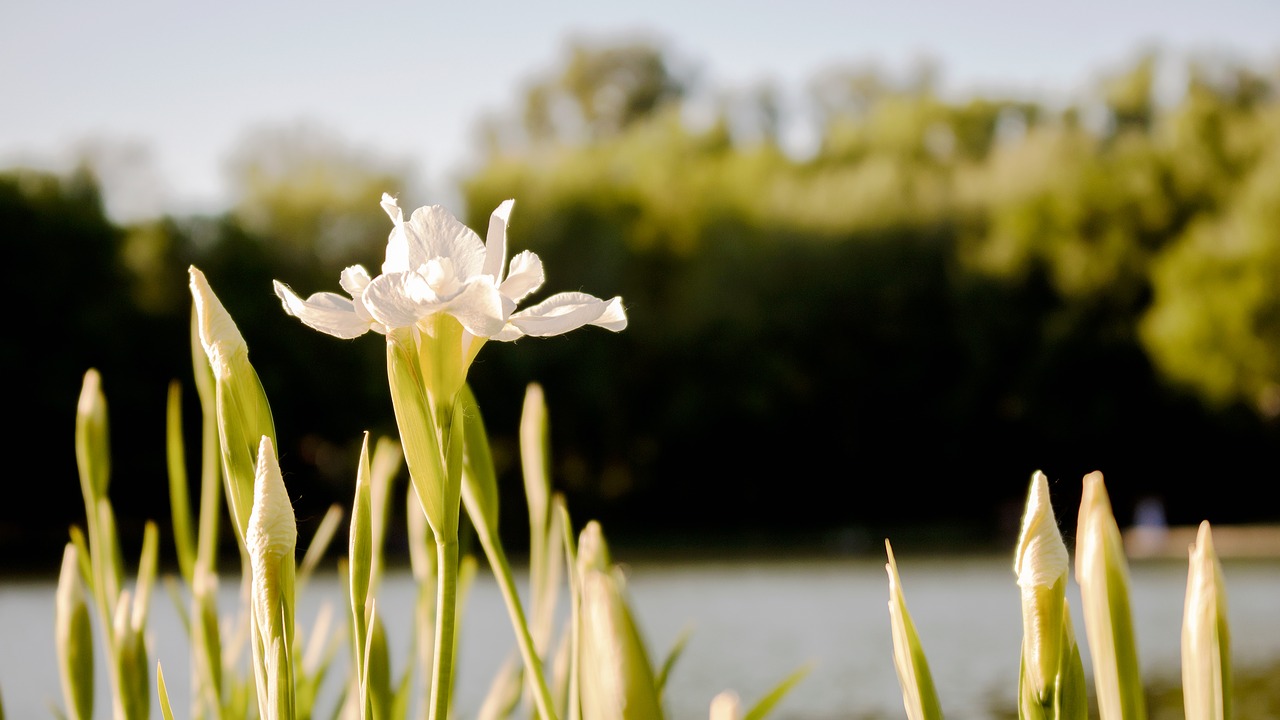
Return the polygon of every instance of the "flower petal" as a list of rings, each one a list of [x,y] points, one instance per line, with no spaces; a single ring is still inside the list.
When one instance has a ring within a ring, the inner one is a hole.
[[[502,282],[501,274],[505,260],[507,243],[507,229],[509,222],[509,217],[515,200],[509,199],[500,204],[491,215],[486,241],[486,253],[482,272],[491,276],[498,282]]]
[[[347,267],[343,270],[340,276],[340,286],[354,299],[358,299],[371,280],[370,276],[363,266],[359,265],[355,265]]]
[[[542,263],[539,257],[530,251],[523,251],[511,259],[510,267],[506,279],[502,281],[500,288],[502,295],[513,303],[517,303],[539,288],[543,284],[545,277]]]
[[[314,294],[304,300],[283,283],[276,281],[272,281],[276,294],[281,300],[286,313],[297,318],[313,329],[344,339],[351,339],[362,335],[372,328],[370,320],[361,317],[352,301],[334,293],[324,292]]]
[[[393,228],[389,235],[384,261],[381,269],[383,273],[404,272],[410,270],[409,261],[409,246],[404,227],[403,212],[398,206],[396,199],[385,192],[382,197],[381,206],[391,219],[393,224]]]
[[[456,274],[460,277],[469,277],[480,274],[484,269],[486,252],[484,244],[476,233],[458,220],[441,205],[433,205],[419,208],[413,212],[410,220],[404,226],[408,241],[408,269],[415,270],[432,258],[446,257],[451,259]]]
[[[466,286],[463,291],[446,303],[445,308],[446,312],[455,317],[466,330],[476,336],[488,338],[502,331],[505,323],[501,296],[496,287],[488,276],[481,276]]]
[[[374,319],[389,328],[409,327],[414,325],[419,319],[439,310],[440,306],[425,279],[413,272],[399,272],[380,275],[371,281],[362,294],[362,302]]]
[[[588,324],[596,325],[615,332],[624,329],[627,324],[627,319],[619,296],[606,301],[584,293],[567,292],[557,294],[534,306],[513,314],[500,334],[493,336],[494,340],[509,341],[525,335],[541,337],[558,335]]]

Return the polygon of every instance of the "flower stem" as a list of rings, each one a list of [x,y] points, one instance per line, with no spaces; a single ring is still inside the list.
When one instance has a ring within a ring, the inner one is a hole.
[[[437,595],[437,613],[435,627],[435,647],[431,694],[432,704],[428,720],[447,720],[449,713],[455,640],[455,621],[459,554],[457,538],[445,539],[437,537],[438,576]]]
[[[492,565],[514,629],[525,666],[532,675],[531,684],[539,716],[544,720],[556,720],[553,702],[545,678],[541,661],[535,647],[519,600],[510,566],[500,543],[495,541],[490,532],[477,532],[478,537]]]

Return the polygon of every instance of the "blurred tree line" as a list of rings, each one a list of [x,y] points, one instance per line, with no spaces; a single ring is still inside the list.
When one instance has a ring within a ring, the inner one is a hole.
[[[576,519],[599,518],[614,535],[674,544],[713,537],[768,544],[795,538],[874,548],[885,528],[920,527],[922,538],[1008,541],[1033,469],[1067,489],[1100,468],[1122,523],[1139,498],[1160,497],[1171,522],[1274,522],[1280,512],[1253,499],[1259,476],[1274,476],[1280,443],[1280,76],[1218,58],[1189,62],[1182,94],[1168,103],[1156,97],[1157,54],[1147,54],[1102,81],[1091,96],[1065,107],[1001,97],[945,99],[928,67],[901,81],[868,67],[837,67],[816,76],[806,91],[816,149],[802,156],[783,147],[788,116],[776,87],[713,93],[712,111],[694,112],[696,82],[655,45],[577,43],[562,63],[531,83],[514,109],[479,122],[485,161],[462,182],[467,224],[484,229],[491,208],[513,196],[511,248],[537,251],[549,268],[546,290],[623,296],[632,324],[618,336],[589,329],[562,337],[487,344],[471,373],[505,487],[504,529],[517,547],[524,532],[515,434],[524,387],[535,380],[547,390],[557,484]],[[322,136],[268,129],[245,143],[234,161],[241,195],[232,211],[213,217],[168,217],[120,228],[107,220],[91,173],[59,177],[16,169],[0,176],[0,222],[18,256],[17,297],[37,301],[39,340],[15,336],[3,345],[9,396],[40,459],[26,485],[47,502],[2,506],[0,544],[49,547],[38,561],[47,568],[79,513],[71,432],[80,378],[90,365],[103,371],[116,452],[112,488],[123,524],[168,517],[163,454],[164,397],[170,379],[184,382],[191,425],[197,420],[190,378],[188,264],[200,265],[238,323],[275,411],[283,465],[302,523],[317,522],[330,502],[349,504],[361,431],[393,433],[381,342],[334,340],[287,318],[270,290],[275,277],[304,293],[336,289],[339,269],[355,262],[377,270],[389,227],[376,198],[405,187],[405,169]],[[1055,491],[1065,527],[1074,520],[1069,492]],[[409,208],[432,200],[400,197]]]

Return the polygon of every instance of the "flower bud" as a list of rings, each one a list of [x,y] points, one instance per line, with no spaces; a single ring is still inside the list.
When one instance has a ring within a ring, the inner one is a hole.
[[[79,565],[79,553],[74,543],[68,543],[65,548],[57,590],[55,612],[56,643],[62,687],[67,716],[71,720],[90,720],[93,715],[94,681],[92,627]]]
[[[232,372],[232,361],[239,355],[247,355],[247,344],[230,315],[214,293],[202,271],[191,265],[189,269],[189,284],[196,310],[200,342],[209,360],[216,379],[228,379]]]
[[[628,605],[621,578],[611,572],[590,569],[581,577],[580,646],[581,697],[583,717],[604,720],[622,720],[626,718],[663,718],[652,668],[643,640]]]
[[[270,438],[263,436],[260,444],[252,510],[249,520],[246,541],[252,577],[251,602],[257,650],[255,672],[259,689],[259,709],[262,717],[292,717],[293,699],[293,676],[291,660],[294,614],[295,555],[297,535],[296,521]]]
[[[234,322],[210,287],[202,272],[193,266],[189,270],[191,290],[195,306],[200,339],[213,371],[216,390],[216,410],[223,469],[226,475],[226,495],[238,539],[244,543],[252,505],[260,437],[276,438],[272,414],[259,378],[249,361],[245,342]]]
[[[101,377],[96,369],[90,369],[85,374],[77,406],[76,431],[76,449],[82,489],[87,507],[93,506],[98,499],[106,497],[109,479],[110,465],[107,406],[101,387]]]
[[[710,720],[739,720],[742,716],[739,696],[731,690],[726,690],[716,695],[711,703],[709,716]]]
[[[1069,567],[1068,551],[1061,538],[1050,501],[1046,475],[1038,471],[1033,476],[1015,555],[1014,569],[1020,590],[1023,625],[1022,655],[1031,689],[1042,701],[1047,700],[1059,673],[1065,588]]]
[[[1182,635],[1182,671],[1184,704],[1187,720],[1221,720],[1232,717],[1232,701],[1230,645],[1225,587],[1221,565],[1214,549],[1209,522],[1204,520],[1199,527],[1195,543],[1191,546]]]
[[[1139,669],[1129,597],[1129,573],[1121,536],[1113,514],[1101,473],[1096,471],[1084,477],[1076,541],[1076,580],[1080,587],[1085,625],[1094,673],[1096,697],[1101,720],[1119,720],[1146,717],[1144,689]]]

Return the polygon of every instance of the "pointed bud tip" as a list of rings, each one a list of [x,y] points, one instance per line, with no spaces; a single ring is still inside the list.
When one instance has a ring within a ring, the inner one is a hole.
[[[1037,470],[1033,475],[1015,554],[1014,569],[1020,587],[1048,587],[1067,575],[1070,563],[1068,553],[1060,533],[1050,499],[1047,476]]]
[[[296,521],[271,440],[265,434],[260,441],[254,487],[254,498],[246,540],[253,558],[264,560],[271,556],[277,558],[293,553],[296,547],[297,532]]]
[[[200,340],[216,376],[221,379],[230,376],[229,360],[236,352],[247,351],[247,346],[235,323],[212,289],[202,271],[193,265],[189,269],[190,287],[197,315]]]

